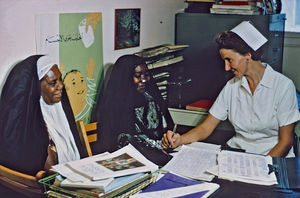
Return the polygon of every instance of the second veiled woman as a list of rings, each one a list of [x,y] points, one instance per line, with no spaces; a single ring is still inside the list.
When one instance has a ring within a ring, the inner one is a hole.
[[[94,112],[93,121],[98,121],[100,130],[99,133],[100,139],[97,148],[98,152],[113,151],[124,146],[129,143],[133,144],[137,149],[149,159],[159,165],[165,163],[170,158],[162,152],[160,141],[164,132],[174,126],[173,122],[167,108],[166,104],[163,100],[154,81],[151,76],[143,59],[134,55],[124,55],[117,60],[114,66],[105,90],[99,98]]]

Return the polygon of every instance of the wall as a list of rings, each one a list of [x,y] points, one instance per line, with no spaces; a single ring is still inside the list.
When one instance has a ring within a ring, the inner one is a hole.
[[[114,62],[120,56],[127,53],[132,53],[138,51],[143,48],[149,47],[163,43],[174,43],[174,36],[175,20],[174,15],[177,11],[181,10],[186,6],[183,0],[0,0],[0,22],[1,26],[0,31],[0,90],[1,92],[3,82],[9,69],[14,63],[31,55],[36,53],[35,48],[35,36],[34,27],[35,23],[34,18],[36,14],[47,13],[87,12],[100,11],[103,15],[103,46],[104,64],[108,65]],[[114,51],[114,8],[141,8],[141,40],[140,47]],[[283,73],[293,80],[298,90],[300,90],[300,78],[296,75],[300,73],[300,35],[295,33],[287,33],[285,39],[283,69]]]
[[[186,6],[183,0],[0,0],[0,52],[0,92],[4,81],[9,70],[16,62],[36,53],[35,38],[35,15],[45,13],[62,13],[85,12],[102,12],[103,26],[103,48],[104,64],[109,65],[114,62],[121,55],[129,53],[133,53],[145,48],[165,43],[174,43],[175,15],[177,11],[181,10]],[[114,51],[114,10],[117,8],[141,8],[141,19],[140,46],[133,48]]]
[[[300,42],[300,33],[298,33],[286,32],[285,36],[284,47],[283,67],[283,73],[291,79],[292,79],[298,91],[300,91]]]

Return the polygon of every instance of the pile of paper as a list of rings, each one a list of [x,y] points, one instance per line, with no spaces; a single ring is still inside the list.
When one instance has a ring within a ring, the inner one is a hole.
[[[261,185],[273,185],[278,183],[275,173],[270,171],[269,167],[273,165],[272,158],[271,156],[266,156],[247,153],[223,150],[221,151],[220,145],[215,145],[197,142],[186,146],[182,146],[178,152],[174,156],[162,169],[171,172],[187,177],[200,180],[211,181],[216,176],[221,179],[223,179]]]
[[[221,147],[220,145],[216,145],[205,143],[200,142],[196,142],[189,145],[183,145],[180,149],[175,155],[162,169],[166,171],[173,172],[183,176],[195,179],[210,181],[214,178],[214,175],[206,172],[207,169],[217,165],[217,155],[219,152]]]
[[[129,145],[119,150],[112,153],[104,153],[90,157],[79,160],[53,166],[53,170],[57,172],[61,175],[66,178],[61,183],[62,188],[63,187],[96,188],[104,191],[102,193],[107,193],[131,182],[139,179],[145,176],[145,172],[153,172],[158,170],[158,166],[148,160],[131,145]]]
[[[219,170],[218,177],[224,179],[238,181],[255,184],[264,185],[273,185],[278,183],[276,176],[274,172],[270,172],[269,165],[273,164],[271,156],[266,156],[247,153],[228,151],[222,151],[218,156],[218,168]]]

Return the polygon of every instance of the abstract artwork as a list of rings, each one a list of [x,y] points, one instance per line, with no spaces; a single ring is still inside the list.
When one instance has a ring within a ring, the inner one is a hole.
[[[140,15],[141,9],[116,9],[115,12],[115,50],[139,46],[140,42]]]

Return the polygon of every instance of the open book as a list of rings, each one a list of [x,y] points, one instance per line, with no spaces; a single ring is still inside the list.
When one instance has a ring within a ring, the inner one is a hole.
[[[90,182],[90,179],[75,171],[68,166],[67,165],[66,163],[62,163],[64,164],[59,164],[52,166],[52,171],[58,173],[72,182],[76,183],[77,182],[79,184],[85,182]],[[109,153],[107,152],[103,153],[82,159],[80,160],[84,162],[86,161],[87,163],[91,161],[93,158],[97,158],[102,157],[109,154]],[[103,187],[102,183],[101,185],[96,188],[101,188]],[[108,181],[111,177],[110,178],[106,178]],[[96,183],[100,184],[97,182],[96,182]],[[67,180],[66,182],[68,183]],[[105,183],[106,185],[106,182]]]
[[[74,171],[92,180],[99,180],[107,178],[122,176],[136,173],[145,172],[152,172],[158,169],[158,166],[153,163],[147,159],[140,153],[130,144],[121,149],[109,154],[103,156],[86,158],[82,160],[80,160],[69,162],[66,165]]]

